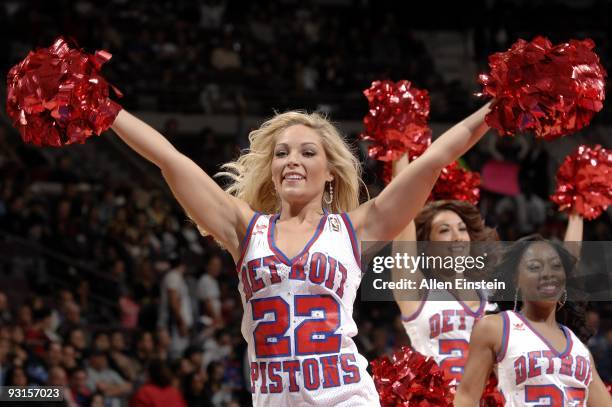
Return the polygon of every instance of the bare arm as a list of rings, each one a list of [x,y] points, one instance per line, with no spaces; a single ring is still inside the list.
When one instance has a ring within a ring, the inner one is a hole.
[[[488,128],[483,119],[489,110],[489,103],[441,135],[424,153],[404,170],[376,197],[366,202],[349,214],[360,239],[374,241],[391,240],[401,232],[422,208],[441,170],[463,154],[483,136]]]
[[[590,355],[591,365],[592,380],[589,386],[589,394],[587,402],[587,407],[612,407],[612,398],[606,389],[604,384],[597,371],[592,355]]]
[[[583,217],[576,213],[577,212],[572,212],[568,218],[568,222],[567,227],[564,238],[564,242],[567,242],[566,246],[572,255],[578,258],[580,257],[581,248],[583,239],[583,235],[584,221]]]
[[[161,172],[175,196],[190,217],[201,227],[210,233],[228,249],[236,261],[239,257],[239,246],[246,231],[247,224],[254,213],[246,203],[232,196],[224,191],[203,171],[191,160],[174,148],[170,142],[154,129],[139,119],[124,110],[118,114],[112,127],[119,137],[134,150],[139,154],[160,168]]]
[[[476,323],[471,334],[469,348],[469,354],[462,379],[456,393],[454,403],[454,407],[477,407],[488,378],[496,361],[496,356],[501,347],[503,324],[501,315],[488,315]]]
[[[405,252],[414,257],[417,253],[416,240],[416,227],[413,219],[397,236],[393,241],[391,254],[394,255],[398,252]],[[400,310],[402,316],[407,317],[413,315],[418,309],[421,303],[420,291],[418,289],[408,290],[400,290],[398,289],[393,291],[394,297]],[[422,278],[421,270],[417,270],[413,273],[408,270],[394,268],[391,272],[393,281],[399,281],[403,278],[408,278],[418,284]],[[409,158],[405,155],[393,164],[393,176],[395,177],[409,165]]]

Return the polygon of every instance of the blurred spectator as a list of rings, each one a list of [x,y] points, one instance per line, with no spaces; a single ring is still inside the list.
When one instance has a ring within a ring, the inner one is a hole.
[[[107,397],[105,397],[102,393],[98,392],[97,392],[92,395],[90,407],[108,407],[109,403],[107,403]]]
[[[370,352],[365,355],[368,360],[373,360],[379,357],[389,354],[392,348],[389,345],[389,336],[386,330],[382,327],[377,327],[373,329],[371,336],[372,340],[372,348]]]
[[[586,319],[585,321],[586,327],[593,335],[589,340],[587,344],[592,355],[597,364],[598,371],[603,380],[606,382],[612,381],[612,328],[605,332],[600,329],[600,314],[595,310],[589,310],[586,314]]]
[[[62,365],[66,370],[71,371],[77,367],[80,361],[77,360],[76,354],[73,346],[69,344],[65,344],[62,349]]]
[[[63,358],[62,345],[57,342],[48,342],[45,347],[45,354],[41,357],[35,355],[31,355],[26,363],[26,371],[29,377],[37,384],[42,385],[49,380],[50,370],[55,367],[61,367]]]
[[[132,385],[124,380],[116,371],[109,368],[107,356],[103,351],[98,350],[94,350],[89,357],[89,366],[87,369],[87,384],[91,392],[100,392],[104,397],[104,404],[113,407],[120,407],[123,399],[127,397],[132,390]]]
[[[231,337],[227,330],[220,329],[215,332],[214,337],[207,339],[204,344],[203,366],[207,368],[210,363],[214,361],[221,361],[231,355],[232,351],[232,346]]]
[[[32,311],[31,307],[27,304],[23,304],[19,309],[17,314],[17,318],[16,323],[25,331],[31,329],[32,325]]]
[[[73,399],[72,394],[67,386],[68,386],[68,381],[66,371],[60,366],[55,366],[50,369],[49,373],[49,377],[45,385],[50,386],[54,386],[61,387],[62,389],[64,400],[64,404],[70,407],[78,407],[77,401]]]
[[[168,331],[165,327],[159,327],[156,331],[155,339],[157,355],[160,359],[165,360],[169,360],[169,353],[171,341],[170,335]]]
[[[110,339],[108,333],[105,331],[100,331],[95,333],[92,340],[92,351],[99,351],[105,353],[110,350]]]
[[[165,407],[176,406],[178,407],[187,405],[184,400],[181,394],[172,384],[173,380],[172,373],[163,360],[155,359],[149,363],[147,370],[147,380],[145,384],[137,390],[130,400],[130,407]]]
[[[158,323],[158,327],[166,327],[169,331],[171,340],[169,349],[171,358],[175,359],[181,355],[189,344],[189,331],[192,325],[193,321],[191,301],[189,294],[189,290],[184,278],[186,266],[180,259],[176,258],[173,262],[172,269],[167,272],[163,279],[161,286],[161,294]]]
[[[147,260],[143,260],[137,264],[133,292],[133,299],[140,305],[138,325],[142,328],[148,330],[154,330],[157,325],[157,320],[159,309],[160,285],[155,275],[151,261]]]
[[[195,371],[199,370],[204,371],[205,367],[204,362],[204,357],[203,350],[196,346],[190,346],[185,352],[184,358],[190,361]]]
[[[61,338],[51,329],[52,325],[52,311],[48,308],[44,308],[42,309],[36,310],[33,316],[33,324],[26,328],[25,333],[25,342],[28,347],[32,348],[34,354],[41,358],[44,354],[44,350],[50,341],[56,341]]]
[[[91,404],[93,393],[90,389],[87,382],[87,375],[86,370],[80,367],[76,367],[71,371],[70,376],[70,390],[72,397],[79,406],[86,406]]]
[[[81,328],[76,328],[69,332],[68,337],[68,343],[72,346],[74,350],[75,356],[78,360],[83,360],[86,355],[85,354],[87,350],[88,345],[87,340],[83,331]]]
[[[7,378],[5,384],[7,386],[26,386],[30,383],[23,367],[15,366],[7,372]]]
[[[206,377],[205,371],[197,370],[184,378],[183,393],[188,405],[190,406],[213,407],[212,401],[209,394],[205,391]]]
[[[6,379],[6,375],[9,369],[10,364],[9,359],[9,354],[11,346],[10,340],[7,338],[0,338],[0,387],[4,384]]]
[[[10,309],[8,305],[8,300],[6,295],[4,292],[0,291],[0,324],[5,325],[3,324],[8,324],[13,321],[12,320],[12,315],[10,311]]]
[[[211,323],[220,328],[223,324],[221,312],[221,306],[220,291],[218,279],[221,273],[223,265],[221,256],[216,253],[210,253],[205,265],[205,269],[197,284],[197,292],[200,303],[201,315],[209,319]]]
[[[59,334],[63,337],[69,332],[74,329],[84,326],[80,311],[80,307],[73,301],[68,301],[64,306],[64,312],[63,319],[58,329]]]
[[[143,331],[137,336],[136,343],[135,355],[134,355],[137,366],[137,371],[144,371],[144,367],[148,365],[151,360],[155,358],[155,345],[152,332],[147,331]]]
[[[241,60],[239,54],[234,49],[231,36],[228,34],[225,35],[221,44],[213,49],[211,56],[210,63],[216,70],[222,71],[241,68]]]
[[[126,349],[125,337],[122,331],[116,330],[111,333],[109,356],[110,360],[110,366],[118,372],[125,380],[133,382],[137,377],[136,365],[133,359],[127,354]]]
[[[223,384],[224,370],[223,364],[216,362],[212,362],[208,365],[207,372],[208,380],[205,385],[204,390],[210,398],[214,407],[221,407],[232,401],[232,395],[230,389]]]
[[[121,295],[119,299],[119,307],[121,316],[120,319],[122,328],[129,330],[132,330],[138,327],[138,323],[140,310],[140,305],[135,300],[132,293],[133,289],[130,287],[125,287],[124,291]]]

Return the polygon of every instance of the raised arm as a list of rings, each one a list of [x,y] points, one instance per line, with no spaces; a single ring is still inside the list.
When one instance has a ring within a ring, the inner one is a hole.
[[[417,252],[416,241],[416,227],[415,223],[412,219],[409,224],[396,236],[392,245],[391,254],[393,256],[399,252],[406,252],[412,256],[416,256]],[[419,308],[421,302],[420,290],[400,290],[393,290],[393,294],[401,313],[405,317],[412,316]],[[420,270],[416,270],[413,274],[409,270],[395,268],[391,271],[392,281],[399,281],[403,278],[409,278],[418,284],[422,278],[422,274]],[[408,156],[405,155],[393,164],[393,177],[397,177],[409,164]]]
[[[564,242],[582,242],[583,238],[584,221],[582,216],[574,212],[572,212],[568,217],[568,222],[564,238]]]
[[[422,208],[435,183],[442,169],[466,152],[471,147],[484,135],[488,127],[484,121],[485,116],[489,110],[489,103],[440,136],[424,153],[404,170],[376,197],[366,202],[349,214],[353,222],[357,233],[361,240],[379,241],[392,239],[401,232]]]
[[[187,213],[198,225],[216,238],[231,253],[236,261],[239,257],[239,246],[245,233],[248,222],[254,213],[246,203],[232,196],[224,191],[203,171],[194,162],[174,148],[170,142],[154,129],[139,119],[122,109],[111,127],[125,143],[142,156],[160,168],[161,172],[175,196]]]
[[[580,255],[583,238],[584,221],[583,217],[575,212],[572,212],[568,218],[568,222],[567,227],[564,238],[564,242],[566,242],[566,247],[570,252],[574,256],[579,259]]]
[[[497,355],[501,348],[503,324],[502,318],[499,314],[486,316],[476,323],[471,334],[469,346],[469,354],[462,378],[456,393],[454,403],[454,407],[477,407],[489,376],[495,363]]]

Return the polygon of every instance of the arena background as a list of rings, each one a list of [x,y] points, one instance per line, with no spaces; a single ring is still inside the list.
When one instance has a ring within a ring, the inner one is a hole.
[[[486,68],[486,57],[493,52],[504,50],[517,39],[545,35],[555,42],[590,36],[609,73],[612,68],[609,15],[612,11],[612,1],[544,1],[394,2],[334,0],[308,1],[232,2],[220,0],[130,1],[9,1],[0,4],[1,66],[4,74],[35,46],[48,46],[59,34],[71,37],[88,50],[107,49],[114,57],[102,70],[109,81],[123,91],[122,105],[158,129],[211,175],[247,145],[247,133],[275,112],[298,108],[326,112],[351,140],[365,164],[365,180],[372,197],[381,189],[378,163],[366,159],[364,145],[356,141],[368,106],[362,92],[376,79],[408,80],[431,93],[431,123],[435,136],[484,102],[475,98],[477,74]],[[69,384],[84,406],[101,399],[87,389],[90,359],[100,356],[119,377],[120,398],[107,398],[107,405],[126,404],[130,393],[143,382],[143,367],[152,356],[164,356],[190,405],[234,406],[251,404],[243,370],[246,345],[240,333],[241,307],[232,259],[210,239],[201,237],[169,193],[158,170],[133,153],[109,131],[84,145],[55,149],[24,146],[2,109],[0,130],[0,384]],[[554,187],[554,174],[562,159],[580,143],[611,145],[612,109],[607,104],[588,128],[577,134],[549,143],[536,142],[529,136],[501,139],[491,133],[463,158],[475,172],[497,161],[515,177],[521,192],[515,195],[495,188],[496,177],[485,179],[479,208],[490,226],[495,226],[504,241],[534,232],[559,239],[564,233],[566,218],[558,213],[548,198]],[[359,332],[355,340],[369,361],[408,342],[393,303],[355,303]],[[174,355],[167,330],[157,326],[163,277],[170,268],[181,268],[190,292],[184,296],[196,320],[186,353]],[[604,381],[612,382],[612,316],[610,303],[596,303],[586,317],[594,335],[589,344]],[[584,240],[611,240],[610,211],[585,226]]]

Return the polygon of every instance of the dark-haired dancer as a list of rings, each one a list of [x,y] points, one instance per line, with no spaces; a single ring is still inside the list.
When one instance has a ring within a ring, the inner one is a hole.
[[[557,321],[567,298],[566,279],[575,267],[575,259],[562,245],[544,240],[536,235],[519,240],[506,253],[496,271],[514,277],[522,302],[520,311],[508,311],[484,317],[474,328],[470,341],[469,356],[463,377],[455,398],[455,406],[472,407],[477,405],[489,374],[495,365],[499,389],[505,399],[505,406],[612,406],[612,401],[599,376],[587,347],[579,339],[574,332],[579,330],[579,326],[565,327]]]

